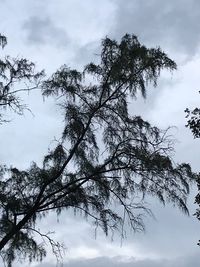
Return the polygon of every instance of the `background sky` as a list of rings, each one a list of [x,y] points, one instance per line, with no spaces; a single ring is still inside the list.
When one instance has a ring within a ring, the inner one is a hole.
[[[101,39],[106,36],[119,39],[126,33],[132,33],[138,36],[139,40],[147,46],[154,47],[160,46],[178,65],[178,70],[172,74],[162,74],[157,88],[148,88],[146,101],[140,98],[132,103],[132,111],[136,114],[141,114],[152,123],[162,128],[174,125],[173,135],[177,138],[175,158],[177,162],[189,162],[195,170],[199,171],[199,151],[200,139],[194,140],[186,126],[184,108],[199,106],[200,100],[199,90],[200,54],[200,0],[194,0],[103,0],[99,1],[89,0],[31,0],[27,1],[23,0],[14,1],[0,0],[1,15],[0,20],[0,32],[8,37],[8,44],[4,52],[13,56],[24,56],[36,63],[38,69],[46,69],[47,73],[51,73],[64,64],[80,69],[89,62],[95,59],[100,47]],[[146,228],[146,233],[135,234],[127,229],[127,238],[122,244],[119,236],[115,234],[113,239],[105,236],[99,231],[96,238],[91,224],[78,217],[74,217],[72,213],[65,213],[58,219],[53,214],[39,223],[41,229],[55,231],[55,240],[65,243],[67,249],[63,259],[64,266],[100,267],[105,266],[116,267],[153,267],[198,266],[200,254],[200,248],[196,245],[200,236],[200,223],[192,215],[195,211],[194,199],[195,189],[189,200],[189,204],[191,216],[187,217],[178,210],[169,206],[165,207],[155,201],[151,201],[151,207],[156,219],[150,218],[145,218]],[[53,100],[44,101],[39,93],[32,93],[24,98],[34,114],[27,112],[22,118],[11,114],[12,122],[1,126],[1,141],[0,162],[22,168],[28,167],[30,161],[40,162],[54,138],[62,131],[62,117]],[[46,267],[52,267],[56,265],[56,259],[50,253],[42,264],[33,263],[29,266]],[[28,263],[18,264],[25,267]]]

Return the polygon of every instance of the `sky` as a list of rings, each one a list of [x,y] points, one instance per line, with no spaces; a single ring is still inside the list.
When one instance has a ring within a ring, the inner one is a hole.
[[[172,130],[177,141],[175,158],[177,162],[189,162],[195,171],[199,171],[199,150],[200,140],[193,138],[189,130],[185,127],[186,121],[184,111],[186,107],[194,107],[199,106],[200,36],[200,0],[170,0],[166,1],[156,0],[103,0],[99,1],[89,0],[31,0],[27,1],[23,0],[14,1],[0,0],[1,15],[0,20],[0,32],[8,37],[8,44],[4,52],[13,56],[23,56],[35,62],[38,70],[45,68],[48,75],[64,64],[80,69],[89,62],[96,59],[102,38],[106,36],[119,40],[126,33],[132,33],[138,36],[139,40],[149,47],[161,47],[178,65],[178,70],[171,74],[163,73],[159,80],[157,88],[148,87],[146,100],[139,98],[132,103],[132,112],[141,116],[163,129],[169,126],[177,126]],[[196,245],[200,237],[200,223],[191,215],[195,213],[194,197],[196,192],[194,188],[188,201],[191,216],[187,217],[177,209],[170,206],[164,207],[155,200],[151,200],[149,204],[156,218],[145,217],[146,233],[133,233],[127,227],[127,238],[122,243],[120,237],[117,233],[112,237],[105,237],[100,230],[95,238],[94,229],[89,221],[85,221],[80,217],[75,217],[71,212],[62,214],[59,220],[52,214],[39,223],[41,229],[55,231],[54,238],[58,241],[65,243],[66,251],[63,257],[63,263],[65,267],[91,266],[100,267],[104,266],[131,267],[178,267],[198,266],[200,253],[200,248]],[[53,139],[57,137],[62,130],[62,117],[53,100],[44,101],[38,92],[24,96],[24,101],[28,104],[33,113],[27,112],[21,117],[11,114],[11,122],[1,126],[1,145],[0,162],[26,169],[31,161],[39,162],[47,151]],[[50,251],[43,263],[23,263],[18,266],[51,267],[56,266],[56,260]]]

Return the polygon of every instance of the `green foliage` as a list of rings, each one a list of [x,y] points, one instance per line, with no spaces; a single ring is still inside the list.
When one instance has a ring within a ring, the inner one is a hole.
[[[0,249],[4,248],[4,252],[10,264],[15,257],[15,250],[19,253],[23,245],[23,253],[27,253],[30,260],[45,256],[44,248],[33,240],[33,234],[38,232],[36,228],[37,219],[51,211],[56,211],[58,215],[64,210],[73,209],[94,220],[95,225],[101,227],[106,234],[113,229],[123,230],[124,219],[127,218],[132,228],[136,231],[144,230],[143,215],[150,212],[144,204],[145,197],[149,195],[158,198],[162,203],[171,202],[187,214],[186,198],[189,192],[189,184],[195,177],[188,164],[175,164],[171,157],[173,143],[167,131],[160,130],[138,116],[130,114],[128,100],[136,98],[138,91],[145,98],[146,94],[146,87],[150,82],[156,87],[158,78],[162,69],[174,70],[176,65],[160,48],[154,49],[149,49],[141,45],[135,36],[126,34],[119,43],[108,38],[103,40],[99,64],[89,63],[82,73],[64,66],[42,84],[42,92],[45,97],[53,96],[60,100],[61,107],[65,117],[61,142],[45,156],[42,168],[33,163],[28,170],[22,171],[15,168],[11,169],[2,169],[2,177],[0,187],[0,205],[1,210],[0,231],[2,238],[0,242]],[[114,208],[114,204],[118,204],[119,208]],[[124,216],[120,211],[122,207]]]

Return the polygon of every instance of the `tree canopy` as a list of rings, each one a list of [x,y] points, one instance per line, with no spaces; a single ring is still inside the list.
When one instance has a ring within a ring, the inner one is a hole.
[[[4,59],[0,59],[0,123],[8,121],[4,117],[6,108],[21,115],[27,107],[23,102],[19,95],[20,92],[29,91],[38,88],[41,79],[44,75],[44,71],[38,72],[35,71],[35,64],[24,58],[11,58],[10,56],[6,56]],[[0,34],[0,47],[3,49],[7,44],[7,38]]]
[[[192,110],[186,108],[185,112],[186,112],[187,123],[186,127],[188,127],[191,131],[195,139],[196,138],[200,138],[200,108],[197,107]],[[198,193],[195,198],[195,204],[199,205],[194,215],[196,216],[199,221],[200,219],[200,177],[198,176],[196,180],[197,184]],[[200,244],[200,239],[198,244],[199,246]]]
[[[50,77],[42,82],[41,87],[43,97],[54,97],[59,100],[60,106],[64,115],[64,123],[61,141],[45,156],[41,168],[34,162],[27,170],[21,170],[17,168],[1,167],[0,194],[0,207],[1,211],[0,224],[0,248],[2,256],[10,267],[16,257],[27,257],[31,260],[41,260],[46,255],[45,246],[35,241],[35,234],[44,235],[37,230],[37,219],[47,215],[51,211],[55,211],[58,215],[65,210],[72,209],[79,211],[85,216],[91,217],[95,225],[101,227],[106,234],[113,229],[122,229],[125,217],[135,231],[144,229],[143,214],[149,211],[145,204],[146,195],[158,198],[162,203],[170,202],[179,207],[183,212],[188,213],[186,201],[189,190],[189,184],[195,177],[188,164],[175,164],[172,158],[173,144],[167,130],[161,130],[131,112],[128,102],[137,98],[139,92],[146,98],[146,88],[151,83],[156,86],[161,70],[166,69],[173,71],[177,65],[159,48],[147,48],[140,43],[136,36],[127,34],[119,42],[106,38],[102,42],[102,47],[98,64],[90,63],[81,72],[64,65]],[[49,238],[55,253],[59,252],[57,245]],[[113,204],[117,204],[125,211],[123,215]],[[20,79],[29,78],[30,68],[28,74],[24,74]],[[22,64],[23,74],[28,71]],[[5,68],[10,64],[6,62]]]

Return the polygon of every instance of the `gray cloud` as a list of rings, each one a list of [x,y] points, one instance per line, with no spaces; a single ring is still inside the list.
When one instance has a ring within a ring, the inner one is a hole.
[[[188,0],[170,0],[166,1],[150,0],[149,1],[143,0],[127,0],[125,4],[123,0],[116,0],[117,7],[116,20],[116,25],[113,29],[116,35],[120,36],[126,32],[133,33],[141,37],[144,41],[154,45],[156,44],[165,47],[169,47],[177,52],[181,51],[190,55],[194,55],[198,48],[200,39],[199,23],[198,22],[200,18],[200,1],[196,0],[186,1]]]
[[[46,17],[45,18],[41,18],[36,16],[33,16],[24,22],[23,27],[26,33],[26,37],[28,42],[35,45],[46,44],[58,46],[64,46],[68,45],[69,41],[69,40],[65,31],[61,28],[55,25],[50,18]]]
[[[73,47],[68,52],[73,59],[68,60],[70,64],[84,65],[91,60],[96,60],[95,54],[99,52],[100,39],[106,34],[118,38],[127,32],[137,34],[141,42],[151,46],[160,45],[165,50],[173,50],[175,58],[179,52],[194,55],[198,49],[200,37],[198,22],[200,17],[200,2],[196,0],[170,0],[166,1],[152,0],[112,0],[117,7],[115,19],[116,24],[110,18],[110,23],[114,25],[111,32],[109,21],[107,21],[107,28],[102,30],[94,27],[88,30],[98,19],[100,25],[104,25],[106,19],[98,14],[93,22],[90,17],[85,22],[84,17],[90,16],[82,12],[79,25],[83,31],[76,31],[76,27],[70,27],[71,35],[68,31]],[[189,256],[199,250],[196,244],[200,236],[199,229],[199,222],[194,219],[184,217],[175,209],[168,208],[164,209],[156,202],[152,202],[152,209],[155,214],[157,221],[146,218],[147,233],[138,235],[128,235],[128,240],[123,242],[130,247],[134,245],[147,257],[152,253],[158,254],[161,258],[185,255],[185,258],[170,260],[138,260],[132,259],[128,262],[120,261],[120,258],[110,258],[104,257],[88,260],[79,258],[75,261],[70,260],[69,263],[65,263],[65,267],[92,266],[127,267],[131,266],[140,267],[172,267],[179,266],[183,267],[198,266],[199,260],[197,254]],[[58,117],[51,105],[47,110],[39,107],[39,100],[33,100],[35,119],[28,115],[15,121],[15,127],[10,123],[2,128],[2,136],[6,137],[2,145],[1,160],[16,163],[20,166],[26,166],[29,161],[41,159],[54,135],[62,130],[61,125],[58,132]],[[64,29],[58,25],[69,25],[69,21],[74,26],[73,16],[77,16],[77,10],[81,1],[68,1],[74,6],[70,10],[71,20],[66,22],[64,17],[59,24],[55,18],[59,17],[58,11],[46,13],[45,17],[31,16],[40,12],[47,2],[35,12],[33,1],[27,2],[21,1],[17,15],[9,12],[17,8],[8,8],[6,19],[6,28],[10,25],[10,36],[14,36],[22,5],[28,18],[24,14],[23,20],[26,19],[23,25],[23,30],[26,36],[26,41],[36,47],[35,55],[39,62],[43,61],[48,66],[60,60],[62,64],[66,55],[60,54],[60,59],[56,49],[67,45],[69,40]],[[191,85],[191,80],[186,84],[185,79],[180,87],[179,96],[175,95],[178,83],[167,78],[167,80],[161,80],[156,90],[151,90],[145,103],[141,98],[133,102],[132,111],[136,114],[148,115],[153,109],[155,114],[153,122],[164,121],[165,125],[183,123],[178,140],[182,140],[183,146],[178,150],[180,162],[188,158],[199,166],[198,151],[198,146],[191,137],[186,136],[184,130],[184,115],[182,105],[184,93],[187,88],[196,88],[196,85]],[[75,218],[68,224],[64,221],[58,225],[52,220],[45,218],[45,226],[50,230],[56,229],[56,234],[62,236],[67,246],[72,249],[84,246],[95,248],[101,252],[110,241],[98,237],[95,241],[91,233],[91,229],[85,229],[80,218],[80,226],[75,224]],[[161,101],[169,119],[163,119],[160,106],[155,104]],[[36,267],[53,267],[57,266],[51,262],[47,264],[40,264]],[[79,43],[79,39],[73,41],[74,35],[79,37],[81,33],[85,42]],[[27,46],[20,50],[32,55],[32,50]],[[87,0],[84,5],[88,4],[94,10],[97,4]],[[174,106],[178,107],[174,110],[179,113],[179,117],[173,115],[170,110]],[[172,93],[163,98],[162,93],[168,90]],[[194,76],[186,70],[183,74],[190,77]],[[63,0],[60,9],[67,10]],[[62,215],[67,218],[73,218],[70,213]],[[98,33],[95,38],[90,38],[93,32]],[[44,50],[37,49],[39,45],[44,45]],[[48,8],[55,2],[49,1]],[[100,255],[110,255],[104,251]],[[102,11],[106,8],[101,2]],[[152,119],[152,111],[148,118]],[[16,48],[15,42],[12,49]],[[15,18],[14,24],[11,18]],[[183,116],[183,122],[179,118]],[[75,41],[77,47],[73,46]],[[48,50],[45,47],[49,44]],[[32,15],[30,9],[34,11]],[[49,17],[49,13],[54,14]],[[12,137],[15,132],[15,138]]]
[[[192,256],[187,258],[187,259],[183,257],[182,258],[170,259],[160,259],[156,260],[152,259],[148,259],[138,260],[133,258],[127,259],[129,260],[124,260],[119,257],[109,258],[105,257],[101,257],[85,260],[87,259],[82,259],[70,261],[68,263],[64,263],[63,267],[80,267],[78,266],[87,267],[94,267],[92,266],[99,267],[105,266],[114,267],[166,267],[175,267],[179,266],[183,267],[198,266],[199,260],[199,256],[197,255],[192,255]],[[55,264],[43,263],[45,264],[40,264],[35,267],[55,267]]]

